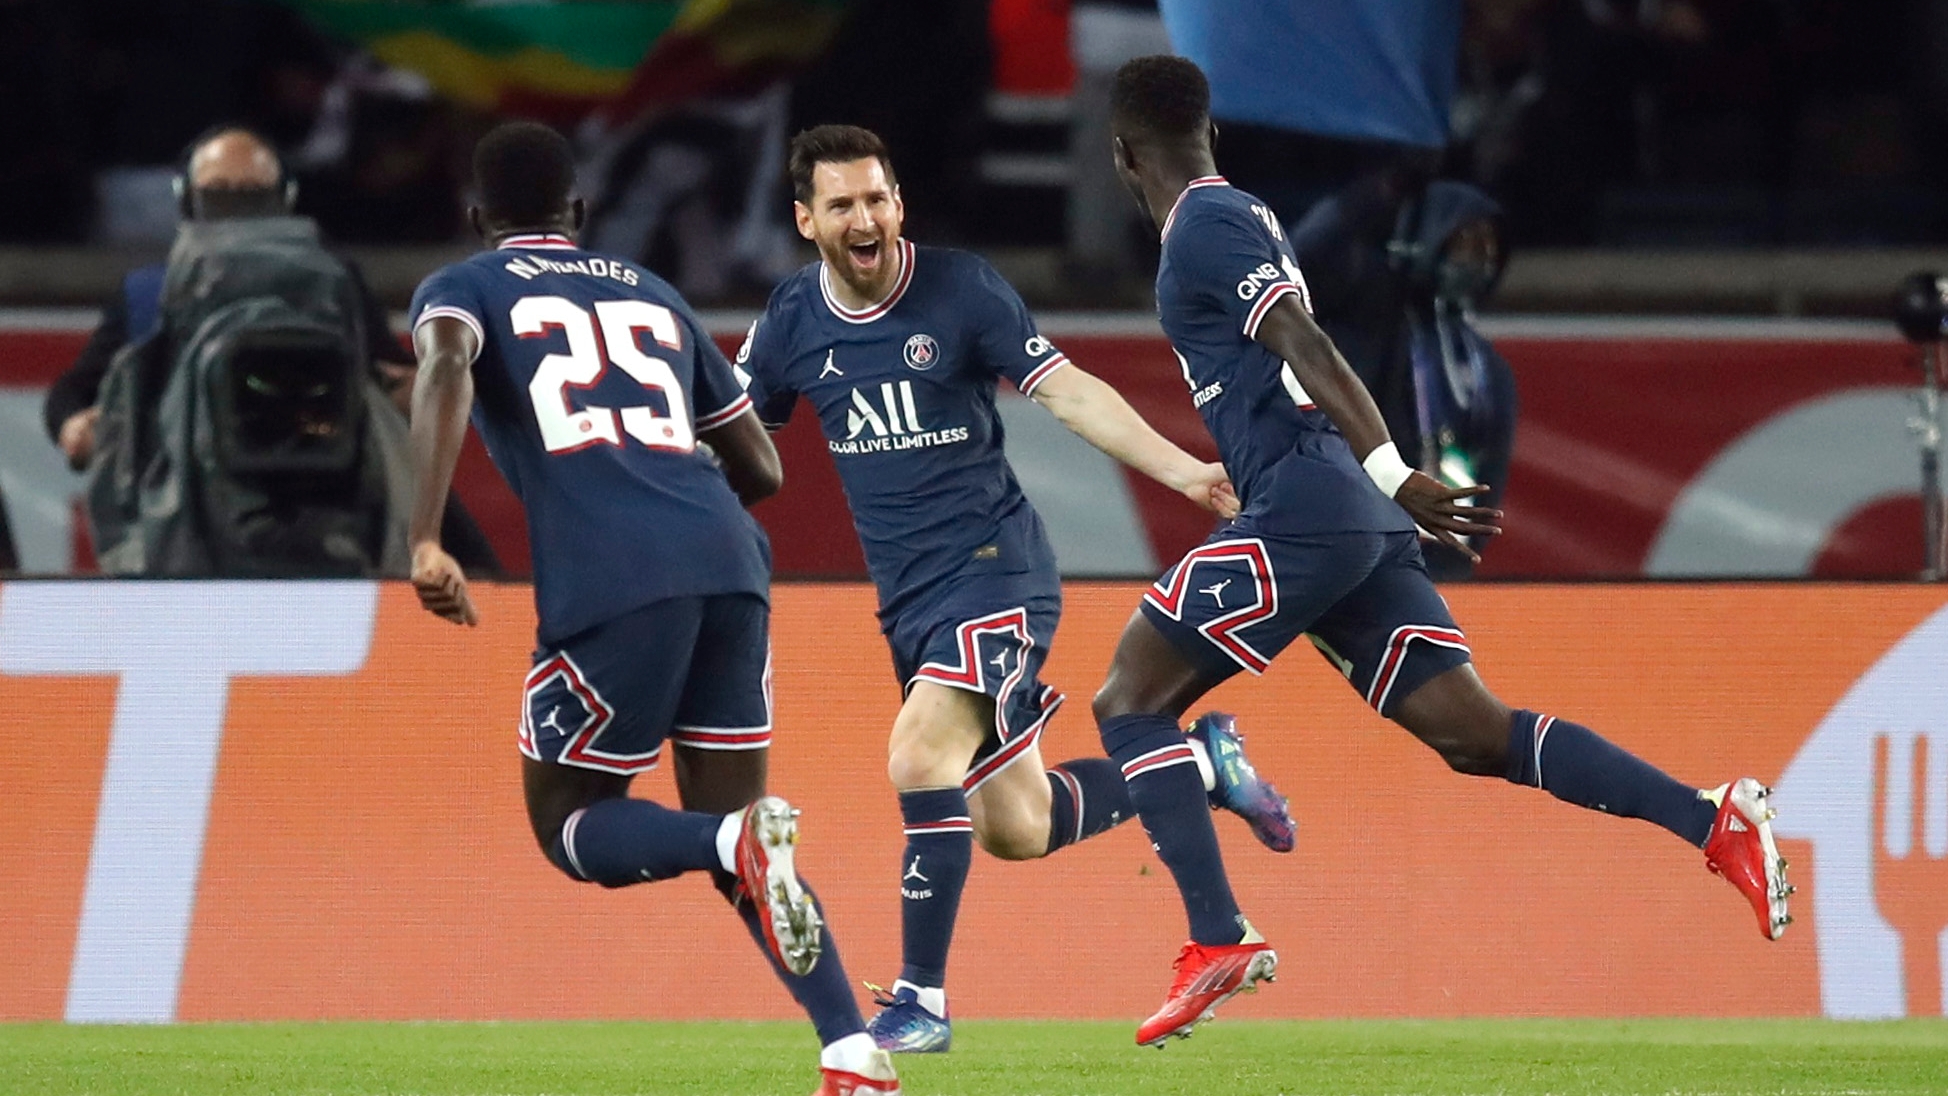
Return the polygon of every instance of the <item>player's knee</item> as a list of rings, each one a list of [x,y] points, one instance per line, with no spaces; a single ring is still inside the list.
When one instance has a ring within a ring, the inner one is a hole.
[[[960,785],[979,745],[985,723],[963,712],[930,710],[908,706],[896,720],[889,743],[888,775],[895,788],[900,791]]]
[[[1091,705],[1093,718],[1099,724],[1120,714],[1118,702],[1119,698],[1112,694],[1110,684],[1106,683],[1092,697]]]
[[[568,823],[586,812],[586,808],[573,813],[561,824],[546,831],[537,828],[536,836],[544,857],[564,875],[575,882],[594,883],[610,890],[645,882],[672,878],[682,872],[659,864],[644,865],[616,863],[614,856],[602,857],[600,849],[590,850],[586,845],[570,846],[570,834],[576,829]]]
[[[1424,737],[1424,741],[1437,752],[1451,769],[1458,773],[1473,776],[1501,776],[1506,768],[1506,738],[1501,736],[1490,737],[1471,732],[1463,727]]]
[[[1038,859],[1047,854],[1049,839],[1049,824],[1046,817],[1039,820],[1029,817],[1027,812],[1017,812],[1002,818],[987,818],[975,834],[977,841],[986,852],[998,859],[1016,861]]]
[[[1443,757],[1452,770],[1462,774],[1473,776],[1501,776],[1505,767],[1505,760],[1500,750],[1492,753],[1473,747],[1465,747],[1443,753]]]
[[[1099,726],[1108,720],[1131,715],[1178,715],[1190,698],[1202,693],[1209,686],[1193,687],[1185,680],[1167,680],[1154,678],[1113,665],[1104,683],[1092,699],[1092,713]]]
[[[1464,665],[1445,672],[1412,692],[1390,716],[1440,755],[1453,771],[1471,776],[1501,776],[1505,773],[1511,712],[1484,688],[1470,666]]]
[[[571,880],[578,882],[594,882],[576,868],[568,852],[559,829],[542,843],[542,852],[546,859]]]
[[[895,740],[889,751],[888,776],[894,787],[901,790],[958,785],[964,774],[965,764],[956,767],[949,752],[922,738],[907,737]]]
[[[1137,710],[1135,699],[1117,676],[1112,674],[1092,698],[1092,714],[1098,725],[1110,719],[1129,714]]]
[[[980,835],[982,848],[991,855],[1001,860],[1020,861],[1037,859],[1046,855],[1048,838],[1045,828],[1040,834],[1031,836],[1021,831],[1011,830],[993,834]]]

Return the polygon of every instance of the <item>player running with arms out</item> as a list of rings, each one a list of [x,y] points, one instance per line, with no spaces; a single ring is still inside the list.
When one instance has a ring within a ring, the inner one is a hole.
[[[514,122],[483,137],[473,159],[481,203],[469,216],[491,250],[438,271],[419,286],[410,312],[418,361],[412,433],[416,470],[412,581],[426,609],[461,624],[477,621],[462,570],[438,543],[439,521],[471,410],[489,453],[526,508],[536,579],[538,650],[524,690],[519,736],[527,807],[535,836],[549,861],[572,879],[619,887],[705,871],[733,906],[818,1031],[823,1096],[889,1096],[901,1091],[889,1057],[872,1042],[815,898],[793,871],[797,811],[764,792],[770,734],[767,541],[742,505],[775,493],[782,480],[775,450],[723,357],[673,288],[635,264],[588,254],[572,242],[584,219],[568,143],[546,126]],[[626,795],[633,776],[656,765],[665,739],[672,742],[681,811]]]
[[[1762,933],[1776,939],[1787,925],[1785,865],[1771,839],[1767,788],[1746,777],[1706,792],[1686,786],[1579,725],[1541,713],[1510,709],[1487,690],[1470,664],[1469,648],[1423,566],[1415,526],[1466,553],[1465,536],[1495,534],[1500,512],[1463,504],[1466,495],[1405,467],[1361,383],[1310,318],[1304,283],[1278,222],[1256,198],[1230,187],[1216,172],[1207,82],[1192,62],[1162,55],[1133,60],[1119,69],[1113,89],[1113,152],[1119,172],[1159,227],[1163,246],[1156,290],[1162,327],[1181,360],[1185,379],[1243,502],[1243,513],[1164,573],[1128,624],[1094,708],[1106,749],[1128,775],[1130,797],[1185,903],[1191,930],[1162,1009],[1138,1027],[1137,1042],[1152,1046],[1188,1032],[1218,1004],[1274,972],[1277,956],[1239,911],[1226,876],[1195,771],[1184,763],[1175,720],[1198,698],[1242,669],[1256,673],[1304,634],[1378,710],[1431,747],[1456,771],[1539,788],[1578,806],[1653,822],[1704,850],[1707,867],[1734,883],[1755,909]],[[1242,595],[1217,606],[1204,591],[1226,582]]]
[[[1037,740],[1062,697],[1037,678],[1058,623],[1060,587],[1054,554],[1004,455],[994,389],[1004,377],[1097,447],[1221,514],[1236,510],[1222,467],[1201,462],[1159,436],[1109,386],[1071,364],[1037,329],[1017,295],[983,260],[965,252],[915,246],[901,237],[903,207],[886,150],[877,135],[853,126],[820,126],[795,137],[789,160],[799,232],[816,244],[822,257],[781,284],[737,357],[764,423],[782,426],[801,395],[812,404],[838,468],[879,598],[879,617],[905,697],[889,741],[889,775],[898,793],[907,843],[896,870],[902,898],[903,971],[870,1027],[882,1047],[907,1052],[945,1052],[952,1040],[944,986],[950,941],[975,841],[1001,859],[1039,858],[1104,831],[1132,816],[1122,775],[1107,758],[1077,759],[1044,772]],[[1285,801],[1253,774],[1229,717],[1213,713],[1171,739],[1187,755],[1204,760],[1206,802],[1241,814],[1262,842],[1281,851],[1292,846]]]

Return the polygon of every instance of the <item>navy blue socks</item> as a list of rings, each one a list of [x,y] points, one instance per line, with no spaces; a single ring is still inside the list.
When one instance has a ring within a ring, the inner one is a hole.
[[[612,888],[671,878],[686,872],[721,868],[715,840],[724,816],[672,810],[646,800],[618,797],[601,800],[569,816],[549,853],[549,859],[570,876]]]
[[[899,798],[907,842],[901,863],[903,963],[900,979],[917,987],[944,987],[946,964],[959,905],[972,859],[973,833],[965,793],[958,787],[900,791]]]
[[[822,1046],[828,1046],[839,1039],[865,1031],[865,1023],[841,959],[832,927],[828,920],[823,931],[822,952],[813,970],[804,976],[793,975],[778,962],[765,942],[758,908],[753,901],[734,902],[734,907],[776,974],[813,1023]],[[712,873],[718,890],[728,898],[733,892],[735,877],[718,869]],[[809,894],[812,888],[800,878]],[[821,918],[825,912],[819,904]]]
[[[1506,777],[1512,783],[1541,788],[1561,800],[1608,814],[1649,820],[1701,848],[1708,836],[1718,808],[1710,800],[1583,726],[1531,711],[1517,710],[1511,720]]]
[[[646,800],[618,797],[599,801],[571,815],[549,851],[549,859],[570,876],[612,887],[668,879],[690,871],[708,871],[717,889],[729,899],[735,891],[735,875],[723,869],[717,846],[717,836],[726,818],[722,815],[672,810]],[[866,1030],[829,923],[824,930],[822,954],[813,970],[803,977],[791,974],[770,954],[759,919],[763,914],[753,901],[734,902],[734,908],[782,982],[812,1020],[823,1046]]]
[[[1192,940],[1203,945],[1232,945],[1242,941],[1247,927],[1226,879],[1207,794],[1192,751],[1174,720],[1162,715],[1130,714],[1101,721],[1100,730],[1105,749],[1119,766],[1130,797],[1160,858],[1173,875],[1186,907]]]
[[[1062,763],[1046,773],[1052,791],[1050,832],[1047,852],[1051,853],[1099,834],[1129,819],[1134,813],[1128,790],[1116,761],[1106,758],[1084,758]]]

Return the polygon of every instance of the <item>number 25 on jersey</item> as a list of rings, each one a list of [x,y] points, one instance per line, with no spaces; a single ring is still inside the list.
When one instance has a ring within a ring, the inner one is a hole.
[[[522,297],[511,309],[513,333],[524,338],[545,336],[552,327],[562,331],[568,352],[548,354],[541,360],[528,387],[545,449],[552,453],[567,452],[598,443],[621,445],[624,434],[653,449],[692,452],[695,447],[694,425],[684,389],[667,361],[642,352],[637,333],[647,331],[661,347],[682,350],[681,327],[671,309],[645,300],[595,301],[593,314],[574,302],[559,296]],[[645,388],[662,394],[667,411],[664,415],[646,403],[617,408],[589,405],[579,411],[569,408],[565,388],[593,386],[609,364],[613,364]]]

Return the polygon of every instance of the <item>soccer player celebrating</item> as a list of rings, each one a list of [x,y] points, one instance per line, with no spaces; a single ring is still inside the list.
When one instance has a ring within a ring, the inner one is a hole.
[[[1486,689],[1470,664],[1469,648],[1423,567],[1415,527],[1471,556],[1463,537],[1496,533],[1501,512],[1462,504],[1478,488],[1450,489],[1403,464],[1367,391],[1309,315],[1306,288],[1278,221],[1259,200],[1228,185],[1215,171],[1208,84],[1195,65],[1178,57],[1133,59],[1118,71],[1113,90],[1113,149],[1118,171],[1160,228],[1163,249],[1156,283],[1161,325],[1183,364],[1184,377],[1243,503],[1243,512],[1164,574],[1129,621],[1094,709],[1105,746],[1127,777],[1130,797],[1185,903],[1191,930],[1163,1007],[1137,1029],[1137,1042],[1151,1046],[1188,1033],[1222,1001],[1274,972],[1277,955],[1238,910],[1175,720],[1192,702],[1242,669],[1257,673],[1304,633],[1377,710],[1437,751],[1455,771],[1536,787],[1578,806],[1651,821],[1704,850],[1706,866],[1734,883],[1750,902],[1768,939],[1783,933],[1790,891],[1769,827],[1768,789],[1749,777],[1706,791],[1687,787],[1574,722],[1507,707]],[[1232,591],[1221,607],[1208,592],[1221,585]]]
[[[779,286],[737,357],[764,423],[782,426],[801,394],[813,404],[840,474],[879,597],[879,617],[905,697],[889,742],[889,774],[900,798],[906,843],[897,874],[902,898],[903,970],[870,1027],[880,1046],[903,1052],[945,1052],[951,1039],[945,990],[946,958],[975,839],[1001,859],[1035,859],[1104,831],[1132,815],[1122,774],[1108,758],[1078,759],[1044,772],[1037,741],[1062,697],[1037,679],[1059,619],[1060,585],[1053,552],[1004,455],[994,389],[1003,376],[1093,445],[1221,514],[1235,513],[1235,501],[1221,465],[1202,463],[1158,435],[1107,385],[1070,363],[1037,329],[1018,296],[982,259],[964,252],[916,246],[901,237],[903,206],[886,150],[877,135],[853,126],[820,126],[797,135],[789,154],[797,227],[822,256]],[[1284,800],[1251,771],[1230,717],[1213,712],[1170,741],[1201,765],[1203,802],[1240,814],[1267,846],[1286,851],[1294,836]]]
[[[890,1060],[871,1040],[815,899],[793,870],[797,811],[764,791],[770,730],[768,616],[769,548],[762,531],[741,505],[774,493],[782,481],[775,450],[723,357],[674,289],[636,264],[586,253],[572,242],[584,219],[567,142],[545,126],[515,122],[488,133],[475,151],[480,204],[469,217],[491,250],[439,270],[419,286],[410,312],[419,366],[412,419],[417,491],[412,521],[413,583],[426,609],[460,624],[477,622],[463,572],[437,541],[440,518],[471,408],[491,456],[524,505],[533,550],[539,630],[519,726],[526,800],[534,834],[549,861],[572,879],[614,888],[707,871],[755,937],[821,1037],[822,1096],[890,1096],[900,1089]],[[633,776],[656,765],[665,740],[673,742],[680,811],[626,795]]]

